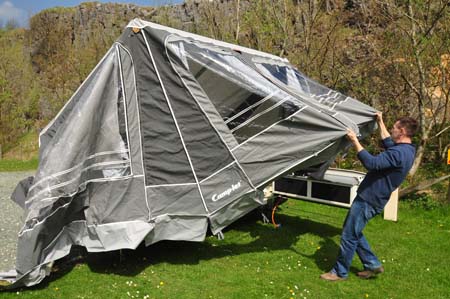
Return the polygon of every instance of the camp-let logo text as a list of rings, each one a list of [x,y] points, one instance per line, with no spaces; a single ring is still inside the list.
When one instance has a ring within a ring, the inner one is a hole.
[[[236,191],[241,185],[241,181],[240,181],[235,184],[231,184],[233,185],[231,187],[227,189],[223,192],[219,194],[214,194],[212,197],[212,201],[215,202],[225,197],[225,196],[229,196],[232,192]]]

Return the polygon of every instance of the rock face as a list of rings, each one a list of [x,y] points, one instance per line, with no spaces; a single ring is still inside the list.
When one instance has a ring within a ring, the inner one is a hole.
[[[122,5],[109,3],[105,4],[95,3],[84,3],[79,6],[71,8],[54,8],[45,10],[34,16],[30,21],[30,28],[28,34],[31,47],[30,51],[32,59],[33,65],[38,73],[45,68],[42,64],[65,47],[73,47],[81,49],[85,48],[89,48],[94,41],[97,45],[111,41],[118,37],[128,22],[134,18],[152,19],[157,13],[157,9],[152,7],[140,7],[129,4]]]
[[[34,74],[34,79],[42,88],[40,95],[39,106],[42,119],[46,122],[52,118],[60,109],[120,35],[131,19],[138,18],[164,24],[176,24],[182,28],[184,23],[188,24],[192,23],[192,18],[187,8],[192,6],[188,4],[159,7],[143,7],[130,4],[95,3],[84,3],[76,7],[57,7],[45,10],[32,17],[30,21],[30,26],[25,35],[25,53],[29,54],[29,58]]]
[[[135,18],[141,18],[145,20],[175,27],[182,30],[195,31],[197,27],[201,27],[200,23],[211,14],[221,11],[224,15],[232,16],[235,8],[234,0],[187,0],[182,4],[157,7],[147,7],[130,4],[104,3],[93,2],[83,3],[76,7],[66,8],[58,7],[45,10],[31,18],[29,34],[31,44],[31,52],[33,56],[46,53],[45,49],[51,46],[51,33],[58,31],[60,37],[70,38],[72,44],[83,46],[91,42],[98,33],[109,40],[113,40],[118,37],[128,22]]]
[[[58,55],[62,58],[67,55],[63,53],[67,48],[84,49],[92,48],[94,43],[98,51],[105,51],[122,32],[127,23],[134,18],[138,18],[192,32],[209,33],[202,21],[216,16],[218,11],[223,15],[232,16],[235,8],[234,0],[187,0],[183,4],[154,7],[147,7],[130,4],[104,3],[93,2],[83,3],[76,7],[67,8],[57,7],[45,10],[32,17],[28,34],[31,57],[35,72],[39,73],[47,68],[43,65],[49,62],[53,56]]]
[[[29,56],[36,82],[41,88],[39,103],[40,111],[40,116],[44,123],[50,120],[60,109],[120,35],[127,24],[134,18],[139,18],[164,25],[221,39],[227,38],[222,34],[230,32],[229,36],[233,36],[231,28],[221,23],[225,20],[235,20],[236,0],[187,0],[183,4],[154,7],[147,7],[128,4],[88,2],[75,7],[57,7],[45,10],[32,17],[30,21],[30,27],[25,34],[25,51]],[[209,24],[222,29],[220,33],[211,29]],[[242,9],[249,0],[240,0]]]

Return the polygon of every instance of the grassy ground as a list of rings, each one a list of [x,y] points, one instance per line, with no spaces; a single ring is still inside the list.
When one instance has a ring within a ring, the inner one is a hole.
[[[28,161],[34,159],[38,156],[39,147],[38,144],[39,135],[36,130],[32,130],[27,133],[18,139],[15,145],[11,146],[7,146],[3,148],[2,159],[7,160],[14,160],[18,162],[23,161]]]
[[[0,172],[7,171],[18,171],[33,170],[37,169],[38,165],[38,153],[39,149],[38,144],[38,135],[37,131],[33,130],[23,136],[18,140],[16,145],[12,147],[3,148],[3,151],[0,157]]]
[[[38,158],[33,158],[31,159],[26,161],[11,159],[4,159],[0,160],[0,172],[9,171],[18,171],[33,170],[37,169],[38,165]]]
[[[271,224],[263,224],[256,213],[247,216],[235,223],[224,232],[225,238],[222,242],[211,236],[201,243],[179,242],[161,242],[146,248],[98,254],[90,254],[75,262],[58,263],[56,271],[40,285],[32,288],[0,293],[0,298],[206,298],[430,298],[450,298],[450,260],[448,256],[450,249],[450,208],[437,208],[428,211],[405,204],[401,205],[398,223],[389,222],[377,217],[371,221],[364,232],[384,264],[386,272],[372,280],[360,280],[354,274],[362,267],[356,257],[348,281],[333,283],[318,280],[320,274],[330,269],[337,253],[341,227],[346,210],[304,202],[290,200],[281,206],[275,220],[283,225],[276,230]]]

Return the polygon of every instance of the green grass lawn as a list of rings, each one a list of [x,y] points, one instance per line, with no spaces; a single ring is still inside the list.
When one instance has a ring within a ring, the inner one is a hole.
[[[37,157],[26,161],[10,159],[0,159],[0,172],[15,171],[35,170],[38,166],[38,159]]]
[[[318,278],[320,274],[330,269],[337,253],[342,223],[347,210],[303,202],[290,200],[281,206],[276,215],[276,221],[282,224],[277,230],[270,224],[263,224],[256,213],[247,216],[230,226],[224,233],[225,239],[221,241],[211,235],[203,243],[180,242],[162,242],[134,251],[128,250],[97,254],[89,254],[77,262],[58,263],[56,271],[39,286],[0,293],[0,298],[193,298],[354,298],[450,298],[450,211],[448,207],[428,211],[401,203],[398,223],[386,221],[379,216],[370,222],[365,233],[374,250],[383,262],[386,272],[374,279],[362,280],[356,277],[355,272],[361,269],[361,263],[355,258],[349,279],[342,282],[326,282]]]

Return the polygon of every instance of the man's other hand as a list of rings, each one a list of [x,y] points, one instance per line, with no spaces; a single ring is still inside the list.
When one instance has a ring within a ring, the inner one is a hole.
[[[347,129],[347,138],[348,138],[355,148],[358,153],[364,149],[360,143],[355,132],[353,130],[349,129]]]
[[[351,129],[347,129],[347,137],[351,143],[356,144],[354,143],[358,142],[358,139],[356,133],[352,130]]]

